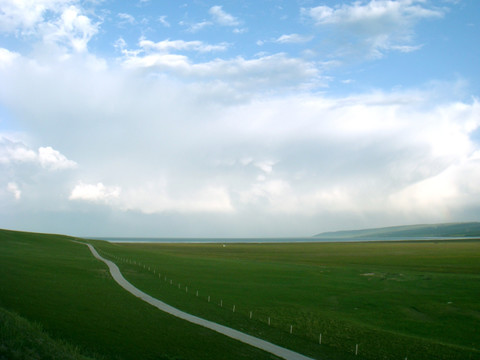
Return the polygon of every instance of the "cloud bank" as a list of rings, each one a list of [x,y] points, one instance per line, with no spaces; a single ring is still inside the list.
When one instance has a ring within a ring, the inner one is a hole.
[[[475,97],[458,96],[451,90],[460,86],[453,81],[423,83],[418,86],[389,89],[365,89],[338,94],[328,92],[331,77],[325,59],[297,55],[283,51],[230,56],[235,45],[227,41],[150,37],[147,31],[132,42],[121,36],[113,37],[111,58],[91,51],[92,42],[100,34],[104,20],[74,1],[7,2],[0,15],[0,31],[21,40],[34,38],[31,52],[0,47],[0,160],[1,226],[23,226],[22,219],[30,220],[33,231],[42,226],[53,231],[75,231],[81,235],[206,236],[280,236],[309,235],[325,230],[412,223],[474,220],[480,209],[476,201],[480,192],[480,151],[479,147],[480,105]],[[317,32],[326,30],[343,39],[330,48],[335,59],[355,52],[363,57],[381,59],[391,52],[423,51],[415,39],[415,26],[423,20],[443,18],[445,11],[420,0],[382,0],[298,9],[298,17],[313,23],[309,32],[278,32],[269,43],[275,46],[317,46]],[[218,5],[205,9],[207,26],[238,28],[247,22]],[[111,17],[135,25],[134,17],[122,11]],[[155,19],[167,27],[182,26],[164,15]],[[63,220],[56,224],[51,213]]]

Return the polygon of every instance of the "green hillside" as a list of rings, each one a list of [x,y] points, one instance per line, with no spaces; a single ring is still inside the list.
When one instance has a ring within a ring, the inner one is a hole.
[[[37,323],[32,323],[17,314],[0,307],[0,359],[16,360],[45,359],[80,360],[93,360],[93,358],[84,356],[80,353],[79,349],[61,340],[52,339],[43,329],[41,325]]]
[[[271,359],[276,358],[250,346],[238,342],[204,328],[196,326],[157,310],[124,290],[111,277],[105,264],[95,259],[85,245],[73,242],[74,238],[68,236],[0,230],[0,308],[13,312],[33,323],[40,324],[46,336],[79,348],[85,356],[103,359],[127,360],[204,359],[225,359],[225,354],[231,354],[233,359]],[[67,357],[32,356],[23,359],[62,359]],[[29,353],[28,343],[23,342],[27,348],[12,343],[21,352]],[[43,349],[33,347],[34,352]],[[12,359],[10,355],[0,359]]]
[[[454,238],[465,237],[480,237],[480,222],[468,222],[464,223],[429,224],[427,224],[388,227],[382,228],[376,228],[357,230],[352,230],[321,233],[313,236],[319,238],[343,239],[352,238],[373,238],[373,239],[385,237],[386,238],[400,238],[404,239],[413,238],[438,237]]]

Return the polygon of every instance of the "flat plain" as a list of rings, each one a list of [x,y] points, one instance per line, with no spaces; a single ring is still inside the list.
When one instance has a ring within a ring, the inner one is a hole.
[[[127,279],[150,294],[184,310],[246,331],[311,356],[343,359],[355,354],[358,343],[358,358],[373,359],[393,358],[404,359],[480,359],[480,300],[480,242],[475,240],[465,241],[447,241],[271,244],[117,244],[97,243],[98,247],[111,256],[116,257]]]
[[[134,244],[125,244],[90,241],[104,256],[116,262],[127,279],[140,289],[159,299],[190,313],[221,323],[318,359],[480,359],[480,240],[454,241],[270,244]],[[52,337],[62,339],[80,348],[85,355],[110,359],[223,359],[266,359],[275,357],[214,333],[163,314],[125,292],[113,282],[104,266],[92,257],[86,246],[70,242],[68,237],[0,231],[0,305],[42,325]]]

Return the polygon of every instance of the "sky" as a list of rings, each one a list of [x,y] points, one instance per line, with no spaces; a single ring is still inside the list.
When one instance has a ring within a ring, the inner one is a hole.
[[[480,221],[480,0],[360,0],[356,1],[278,0],[214,1],[0,0],[0,228],[89,236],[186,237],[278,237],[309,236],[326,231],[411,224]]]

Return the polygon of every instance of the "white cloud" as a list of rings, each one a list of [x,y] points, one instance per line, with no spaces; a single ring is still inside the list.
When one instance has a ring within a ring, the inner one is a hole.
[[[275,42],[283,44],[286,43],[305,43],[310,41],[314,38],[311,36],[305,36],[297,34],[284,34],[275,40]]]
[[[62,154],[59,151],[55,150],[51,147],[40,147],[38,150],[38,160],[41,166],[47,169],[55,170],[59,170],[75,168],[77,166],[76,162],[68,159]]]
[[[347,219],[369,215],[376,219],[406,215],[409,203],[422,203],[422,220],[440,216],[427,206],[429,197],[420,198],[428,184],[449,196],[439,197],[436,209],[444,208],[443,213],[453,213],[480,195],[476,185],[480,180],[473,154],[480,150],[470,135],[479,127],[480,107],[476,101],[460,102],[447,97],[439,101],[430,90],[380,91],[347,96],[326,96],[320,93],[308,94],[301,90],[320,78],[318,64],[280,54],[251,58],[219,59],[197,63],[188,56],[168,52],[197,51],[208,44],[189,41],[143,42],[137,49],[128,50],[125,41],[118,41],[124,57],[119,59],[125,67],[109,66],[100,71],[89,67],[75,57],[59,63],[37,65],[35,61],[15,61],[15,67],[1,70],[0,101],[34,133],[36,143],[56,145],[39,148],[23,145],[30,142],[0,142],[0,163],[8,168],[20,164],[33,164],[44,170],[73,168],[74,164],[58,151],[72,155],[81,166],[71,172],[42,171],[41,175],[52,191],[72,200],[70,207],[81,207],[83,201],[108,205],[117,212],[157,214],[170,213],[233,217],[242,219],[242,229],[255,233],[252,223],[261,219],[270,224],[276,224],[280,213],[292,221],[334,213],[339,224]],[[3,189],[9,181],[22,185],[22,203],[35,192],[45,203],[46,195],[25,187],[26,175],[18,172],[0,185]],[[102,183],[77,182],[93,178],[102,179]],[[432,180],[445,173],[446,180]],[[162,178],[169,186],[157,183]],[[267,231],[278,234],[272,227]]]
[[[270,174],[272,171],[275,163],[276,162],[267,160],[268,161],[259,161],[254,164],[255,166],[267,174]]]
[[[269,180],[261,177],[250,187],[239,194],[240,205],[248,208],[252,206],[262,208],[265,213],[270,214],[277,214],[281,213],[285,214],[306,216],[313,216],[327,212],[335,214],[350,213],[359,213],[363,210],[368,210],[368,206],[363,199],[357,198],[351,193],[352,189],[342,187],[337,185],[325,186],[320,189],[312,189],[305,191],[295,187],[292,183],[286,180],[277,178]]]
[[[38,37],[47,44],[51,44],[64,46],[77,52],[83,52],[87,49],[87,45],[90,40],[98,31],[98,24],[92,23],[91,19],[84,14],[82,9],[78,6],[76,1],[70,0],[33,0],[24,1],[2,0],[0,14],[0,31],[23,36],[31,36]]]
[[[138,68],[154,68],[166,71],[172,70],[176,72],[180,75],[186,72],[191,68],[191,64],[187,56],[174,54],[150,54],[143,56],[139,56],[135,53],[132,57],[130,52],[129,55],[123,62],[123,65],[127,68],[133,69]]]
[[[225,43],[214,45],[206,44],[201,41],[168,40],[164,40],[156,43],[152,41],[144,39],[139,40],[139,46],[146,51],[158,51],[163,53],[167,53],[173,50],[176,51],[195,51],[202,52],[223,51],[227,49],[228,45]]]
[[[7,186],[7,190],[12,193],[15,199],[18,200],[21,198],[21,191],[16,183],[12,182],[9,182]]]
[[[309,9],[307,12],[318,24],[353,24],[366,33],[375,33],[397,28],[397,27],[410,25],[409,22],[416,18],[439,17],[443,15],[442,11],[434,9],[428,9],[420,5],[425,3],[424,1],[406,0],[371,0],[369,1],[357,1],[350,5],[343,4],[334,8],[326,6],[320,6]],[[370,27],[366,27],[365,23],[374,21]],[[386,24],[387,20],[393,21],[393,24]]]
[[[234,211],[228,192],[225,188],[217,186],[208,186],[199,190],[197,189],[192,191],[183,189],[181,194],[175,194],[175,189],[170,189],[166,186],[166,182],[149,182],[140,187],[135,185],[127,187],[113,186],[106,186],[100,182],[96,184],[87,184],[80,181],[71,192],[69,198],[71,200],[83,201],[106,204],[111,206],[118,210],[125,211],[137,211],[146,214],[155,214],[168,212],[185,213],[229,213]]]
[[[179,24],[187,27],[189,32],[195,33],[207,27],[212,26],[216,24],[223,26],[227,26],[232,27],[240,25],[241,23],[238,19],[224,11],[222,7],[217,5],[210,8],[209,13],[213,21],[205,20],[193,23],[188,22],[184,21],[180,21]],[[236,33],[243,33],[246,29],[239,29],[237,28],[233,30]]]
[[[47,43],[65,45],[77,52],[82,52],[86,51],[88,42],[98,31],[98,25],[92,23],[88,17],[82,14],[82,12],[78,7],[71,5],[62,12],[60,18],[56,21],[42,24],[41,31],[43,34],[43,40]]]
[[[136,23],[136,22],[135,18],[131,15],[127,13],[118,13],[117,16],[121,20],[120,25],[125,24],[127,23],[132,25]]]
[[[45,21],[45,15],[49,12],[59,13],[67,5],[74,2],[70,0],[28,0],[24,1],[6,0],[2,0],[0,3],[0,31],[15,33],[26,35],[34,33],[38,24]]]
[[[18,53],[10,51],[6,49],[2,48],[0,48],[0,69],[5,68],[12,65],[16,59],[17,59],[21,56]]]
[[[318,26],[331,26],[334,30],[349,35],[349,44],[344,44],[339,51],[345,55],[357,51],[365,52],[366,56],[381,57],[387,51],[395,50],[404,52],[418,50],[421,46],[408,44],[413,41],[413,27],[420,19],[429,18],[437,18],[443,16],[443,11],[435,8],[427,8],[425,2],[420,0],[371,0],[367,1],[357,1],[350,5],[345,4],[332,7],[323,5],[307,9],[302,9],[302,13],[312,18]]]
[[[399,52],[407,53],[419,50],[420,49],[424,46],[422,45],[411,46],[409,45],[393,45],[389,47],[392,50],[401,51]]]
[[[50,147],[40,147],[37,152],[31,149],[21,142],[9,140],[8,138],[2,137],[0,140],[0,164],[4,164],[35,163],[48,170],[62,170],[75,168],[77,166],[76,162],[68,159],[58,151]]]
[[[162,25],[166,27],[170,27],[171,26],[169,22],[166,20],[167,16],[163,15],[158,18],[158,20]]]
[[[140,54],[134,51],[132,52],[124,52],[123,66],[130,69],[144,69],[152,71],[169,72],[188,81],[213,81],[230,84],[227,86],[238,89],[250,89],[254,91],[258,91],[287,88],[293,88],[311,86],[320,86],[324,83],[314,63],[294,58],[290,58],[283,54],[276,54],[253,59],[246,59],[239,57],[227,60],[217,59],[202,63],[193,63],[187,56],[167,53]]]
[[[294,191],[291,186],[287,181],[280,179],[274,179],[270,180],[260,179],[261,180],[255,183],[249,188],[239,193],[242,205],[251,205],[263,207],[268,212],[285,212],[294,213],[299,209],[298,202],[299,199],[295,196]]]
[[[245,166],[246,166],[252,163],[253,159],[250,157],[245,157],[241,159],[240,158],[240,163]]]
[[[234,193],[238,194],[240,207],[250,204],[267,212],[281,212],[293,214],[318,214],[326,211],[353,214],[385,212],[384,217],[394,213],[404,216],[418,204],[422,204],[415,213],[425,219],[448,219],[445,214],[454,212],[480,194],[480,187],[473,185],[480,181],[480,174],[477,170],[479,145],[470,139],[470,134],[480,127],[480,106],[475,100],[472,104],[454,103],[427,107],[424,102],[429,93],[372,94],[340,99],[328,99],[311,97],[284,99],[238,106],[223,115],[236,139],[249,139],[249,143],[260,144],[268,133],[269,146],[278,150],[268,153],[278,159],[273,178],[270,164],[248,159],[245,163],[261,164],[266,175],[260,179],[252,174],[249,182],[238,187]],[[428,204],[442,204],[444,217],[439,217],[435,208],[428,209]]]
[[[238,19],[224,11],[222,7],[217,5],[210,8],[209,12],[210,14],[213,18],[215,22],[223,26],[236,26],[240,25],[240,21]]]
[[[214,25],[213,24],[213,23],[209,21],[203,21],[196,23],[190,24],[183,21],[179,22],[179,24],[183,26],[187,26],[188,27],[188,31],[194,33],[199,31],[206,27]]]
[[[29,162],[33,162],[37,161],[38,157],[37,153],[26,146],[23,143],[9,140],[8,138],[2,137],[0,140],[0,164],[21,163]]]
[[[121,200],[121,207],[124,211],[129,210],[134,210],[149,214],[169,212],[186,213],[230,213],[234,211],[228,191],[224,187],[218,186],[208,186],[199,190],[189,191],[182,191],[182,194],[173,195],[169,193],[165,183],[149,183],[144,186],[131,188],[125,191],[125,195]]]
[[[247,28],[235,28],[234,30],[233,28],[233,33],[236,34],[243,34],[249,31],[248,30]]]
[[[437,218],[448,218],[454,212],[466,207],[473,207],[477,205],[476,200],[480,192],[480,160],[474,156],[471,157],[459,163],[453,164],[437,175],[427,178],[412,184],[391,195],[389,199],[391,206],[398,210],[403,215],[413,214],[420,215],[426,213],[434,214]]]
[[[127,45],[126,41],[121,37],[117,39],[114,44],[114,48],[118,51],[123,52],[128,50],[125,50],[125,49]],[[137,53],[140,51],[139,49]]]
[[[117,186],[106,186],[100,182],[96,184],[86,184],[81,182],[75,186],[71,193],[69,197],[70,200],[78,200],[97,203],[108,203],[116,199],[120,196],[121,188]]]

